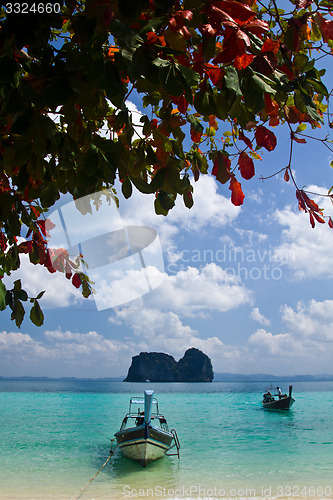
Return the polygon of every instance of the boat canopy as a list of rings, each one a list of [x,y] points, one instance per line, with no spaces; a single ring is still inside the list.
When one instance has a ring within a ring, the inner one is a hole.
[[[145,400],[141,398],[132,397],[130,400],[129,411],[130,414],[134,414],[133,413],[137,414],[139,410],[143,411],[144,410]],[[159,414],[158,403],[157,399],[153,397],[152,404],[152,413],[155,414]],[[139,405],[141,405],[141,408],[139,408]]]

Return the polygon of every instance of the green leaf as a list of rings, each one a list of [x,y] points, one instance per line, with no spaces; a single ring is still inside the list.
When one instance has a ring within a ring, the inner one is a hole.
[[[186,41],[184,37],[179,32],[175,32],[169,28],[164,32],[164,36],[166,41],[170,47],[177,50],[177,51],[184,52],[186,49]]]
[[[298,53],[300,54],[296,54],[293,60],[293,64],[299,73],[303,73],[304,71],[304,69],[308,63],[308,57],[304,54]]]
[[[268,84],[257,74],[255,73],[251,78],[252,81],[255,88],[264,92],[272,94],[275,94],[276,91]]]
[[[2,311],[6,309],[6,288],[2,281],[0,279],[0,311]]]
[[[180,81],[179,74],[179,70],[177,74],[174,64],[171,63],[167,66],[159,68],[159,74],[160,82],[162,86],[167,93],[172,96],[179,96],[183,94],[184,88]]]
[[[201,90],[197,92],[194,98],[194,104],[195,108],[200,114],[204,116],[215,115],[216,113],[216,106],[214,98],[212,91],[209,89],[207,90]]]
[[[28,300],[28,295],[26,291],[25,290],[21,290],[17,292],[14,291],[15,298],[18,298],[19,300],[26,301]]]
[[[224,78],[225,85],[229,90],[233,90],[238,96],[242,96],[242,93],[239,82],[239,77],[237,69],[231,66],[225,68],[226,74]]]
[[[181,73],[185,80],[187,85],[190,87],[194,87],[200,83],[200,77],[199,73],[188,67],[180,65],[179,68],[180,73]]]
[[[162,67],[166,67],[170,66],[170,61],[165,59],[160,59],[162,58],[158,57],[152,61],[152,64],[160,68]]]
[[[131,180],[135,187],[141,192],[145,194],[149,194],[153,193],[153,192],[150,185],[145,181],[139,178],[133,177],[131,177]]]
[[[306,113],[307,111],[306,104],[305,106],[304,100],[304,96],[300,91],[296,90],[295,89],[294,97],[295,105],[297,109],[303,113]]]
[[[39,327],[40,326],[44,323],[44,315],[41,309],[37,300],[35,300],[33,305],[30,311],[30,318],[31,320],[35,325]]]
[[[305,130],[306,130],[307,126],[305,123],[301,123],[303,124],[299,124],[296,130],[296,134],[297,132],[301,132]]]
[[[12,309],[11,320],[15,320],[16,325],[19,329],[21,325],[25,315],[25,311],[23,306],[19,299],[14,299],[14,303],[12,305]]]
[[[155,200],[155,210],[157,214],[167,215],[168,211],[175,205],[174,198],[174,196],[163,191],[159,191],[157,198]]]
[[[214,96],[216,107],[216,115],[219,119],[224,120],[226,120],[232,101],[231,99],[227,99],[226,94],[226,93],[222,91],[220,92],[215,92],[214,90]]]
[[[317,93],[320,94],[322,94],[328,97],[329,94],[327,89],[325,85],[320,81],[315,79],[309,78],[307,78],[307,82],[309,82]]]
[[[131,197],[132,193],[132,184],[128,176],[125,176],[122,183],[122,192],[125,198],[127,199]]]
[[[159,189],[161,189],[164,184],[167,172],[165,168],[160,168],[155,174],[150,184],[151,189],[154,193],[155,192]]]

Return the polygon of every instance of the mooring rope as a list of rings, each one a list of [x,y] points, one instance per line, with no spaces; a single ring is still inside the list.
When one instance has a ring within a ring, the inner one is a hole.
[[[84,487],[80,489],[80,491],[75,494],[71,499],[72,500],[78,499],[82,493],[87,487],[97,476],[106,465],[112,456],[114,452],[118,445],[114,448],[114,449],[110,451],[110,454],[107,459],[97,472],[95,474],[87,483]]]

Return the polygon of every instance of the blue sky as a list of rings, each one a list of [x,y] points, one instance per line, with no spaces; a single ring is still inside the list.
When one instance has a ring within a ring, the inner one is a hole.
[[[41,290],[47,291],[40,302],[45,314],[45,323],[39,329],[29,322],[28,313],[19,330],[10,319],[9,311],[1,314],[0,341],[0,375],[101,377],[126,375],[132,356],[142,351],[168,352],[178,360],[188,347],[197,347],[211,357],[215,372],[252,373],[270,373],[280,375],[333,373],[333,300],[331,286],[333,271],[332,231],[327,224],[311,228],[307,215],[298,211],[294,186],[284,181],[282,175],[263,182],[259,176],[269,176],[289,163],[289,138],[287,126],[275,131],[278,141],[277,149],[270,153],[264,151],[262,162],[256,161],[256,176],[250,181],[241,181],[245,197],[242,208],[231,205],[228,185],[219,185],[211,175],[202,176],[194,186],[194,207],[189,211],[180,200],[167,217],[155,216],[153,207],[154,197],[136,192],[126,201],[119,192],[119,213],[107,206],[97,222],[73,220],[71,231],[82,230],[82,242],[94,236],[94,224],[107,232],[129,226],[153,228],[154,246],[146,261],[153,285],[151,291],[127,302],[135,294],[142,275],[137,263],[126,272],[126,280],[120,283],[115,276],[97,267],[94,271],[99,300],[83,299],[74,287],[60,273],[52,274],[23,260],[21,269],[12,275],[13,280],[20,277],[29,294],[34,296]],[[319,142],[309,139],[307,144],[296,144],[292,163],[298,185],[317,193],[326,193],[333,183],[332,169],[328,166],[333,154]],[[318,196],[314,198],[328,215],[333,215],[333,208],[330,200]],[[321,138],[331,132],[326,125],[315,134]],[[54,209],[66,205],[70,200],[64,197]],[[165,269],[156,256],[161,249]]]

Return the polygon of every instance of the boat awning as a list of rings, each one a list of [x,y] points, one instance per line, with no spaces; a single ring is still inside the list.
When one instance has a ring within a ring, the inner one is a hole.
[[[144,405],[144,399],[141,399],[131,398],[131,404],[139,404]],[[157,401],[154,397],[153,402],[153,404],[157,404]]]

